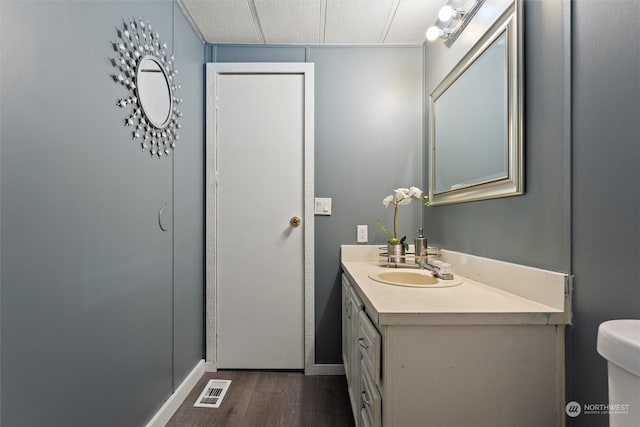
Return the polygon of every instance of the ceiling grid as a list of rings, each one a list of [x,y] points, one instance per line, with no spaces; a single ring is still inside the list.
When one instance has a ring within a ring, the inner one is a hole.
[[[322,44],[326,43],[325,42],[326,21],[327,5],[327,0],[321,0],[320,3],[320,17],[319,38],[319,42]]]
[[[261,43],[266,43],[266,39],[264,34],[258,13],[256,7],[255,0],[246,0],[251,13],[255,28],[256,34]]]
[[[439,9],[447,0],[177,0],[190,17],[193,24],[207,42],[215,44],[229,43],[242,44],[296,44],[315,45],[319,44],[376,45],[422,45],[425,38],[425,31],[435,20]]]
[[[387,19],[383,28],[379,39],[379,43],[383,44],[387,37],[387,35],[395,17],[400,1],[401,0],[395,0],[392,5],[388,15]]]

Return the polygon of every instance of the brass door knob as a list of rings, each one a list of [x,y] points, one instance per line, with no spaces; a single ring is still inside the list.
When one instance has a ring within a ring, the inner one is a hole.
[[[298,227],[301,223],[301,219],[297,216],[295,216],[290,219],[290,225],[294,227]]]

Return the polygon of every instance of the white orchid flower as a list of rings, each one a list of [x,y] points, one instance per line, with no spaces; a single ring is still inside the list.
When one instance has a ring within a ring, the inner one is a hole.
[[[399,188],[394,190],[395,194],[395,198],[396,202],[398,202],[409,197],[408,195],[409,189],[405,188]]]
[[[396,193],[396,196],[395,201],[398,206],[405,205],[409,204],[411,202],[411,198],[409,194],[409,189],[405,188],[400,188],[393,191],[397,192]]]
[[[412,186],[409,190],[408,196],[411,197],[419,199],[421,197],[422,197],[423,192],[418,187]]]
[[[394,196],[393,195],[389,195],[383,199],[383,204],[385,208],[389,206],[389,205],[393,200]]]

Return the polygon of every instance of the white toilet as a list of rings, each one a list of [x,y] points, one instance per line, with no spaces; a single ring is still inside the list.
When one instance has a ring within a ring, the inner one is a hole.
[[[604,322],[599,326],[597,344],[597,350],[608,362],[609,414],[610,427],[623,427],[640,426],[640,320],[622,319],[624,320],[613,320]]]

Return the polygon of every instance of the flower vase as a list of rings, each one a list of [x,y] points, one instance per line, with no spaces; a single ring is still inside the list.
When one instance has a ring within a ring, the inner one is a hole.
[[[405,246],[401,243],[395,244],[387,243],[388,263],[394,263],[398,264],[401,263],[405,263]]]

